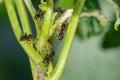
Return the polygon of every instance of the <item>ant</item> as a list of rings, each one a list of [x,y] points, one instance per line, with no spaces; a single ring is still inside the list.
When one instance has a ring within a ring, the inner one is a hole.
[[[44,17],[45,11],[37,11],[39,12],[35,15],[34,19],[37,20],[39,17],[42,18]]]
[[[22,37],[21,35],[20,41],[26,41],[24,40],[30,41],[32,39],[32,35],[30,34],[28,34],[28,36],[26,32]]]
[[[61,27],[61,29],[58,37],[60,41],[61,40],[65,37],[64,36],[65,26],[66,26],[64,22]]]
[[[51,58],[52,60],[52,58],[55,54],[54,50],[53,52],[52,50],[51,52],[43,61],[43,63],[48,63]]]

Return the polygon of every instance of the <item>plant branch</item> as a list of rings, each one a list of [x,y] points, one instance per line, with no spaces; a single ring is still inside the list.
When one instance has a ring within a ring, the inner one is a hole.
[[[13,4],[13,0],[4,0],[5,4],[8,14],[10,22],[11,22],[12,28],[16,37],[18,40],[18,42],[22,34],[22,31],[19,24],[15,10]]]
[[[51,28],[50,30],[49,37],[52,37],[55,32],[57,28],[57,27],[61,26],[63,22],[67,20],[67,19],[71,17],[73,10],[71,9],[69,9],[62,15],[61,16],[54,24]]]
[[[69,19],[68,22],[69,22],[71,16],[73,11],[73,9],[69,9],[63,13],[60,17],[60,19],[59,17],[57,21],[56,19],[56,21],[53,26],[52,26],[50,30],[49,37],[52,37],[54,34],[57,28],[62,25],[62,23],[68,19]],[[82,12],[80,16],[80,17],[89,16],[93,16],[97,18],[100,22],[100,23],[102,26],[106,25],[106,24],[109,20],[102,14],[100,10],[94,10],[96,11],[86,12]]]
[[[24,50],[27,54],[33,61],[35,64],[40,64],[41,66],[45,64],[42,63],[42,58],[41,57],[35,50],[32,46],[31,47],[28,41],[22,41],[24,42],[19,41],[19,40],[22,35],[22,31],[21,31],[17,16],[16,15],[15,9],[13,4],[13,0],[4,0],[5,4],[8,14],[12,27],[14,33],[18,41],[23,48]]]
[[[45,14],[43,26],[41,34],[41,38],[42,37],[48,38],[49,32],[51,25],[53,14],[53,0],[47,0],[47,10]]]
[[[31,34],[32,34],[29,21],[25,7],[23,0],[15,0],[15,1],[17,8],[20,19],[20,20],[22,24],[22,28],[24,33]]]
[[[37,37],[40,36],[40,30],[41,32],[40,25],[40,19],[35,20],[34,17],[35,16],[37,12],[34,7],[31,1],[32,0],[24,0],[25,3],[27,8],[30,13],[30,15],[31,15],[33,20],[35,24],[36,29]]]
[[[31,59],[30,57],[29,59],[31,67],[32,75],[33,76],[33,80],[39,80],[37,78],[37,74],[36,65]]]
[[[41,34],[38,38],[37,45],[37,50],[39,51],[40,55],[45,55],[43,49],[44,51],[46,47],[45,47],[48,43],[47,44],[47,40],[49,37],[49,33],[52,22],[53,16],[53,0],[47,0],[47,8],[46,12],[44,16],[44,20],[42,28]]]
[[[47,80],[59,80],[60,77],[63,71],[68,58],[72,43],[74,36],[77,26],[79,18],[79,16],[81,12],[83,5],[85,1],[86,0],[77,0],[75,5],[71,20],[70,19],[70,24],[69,24],[65,39],[64,45],[63,46],[62,51],[59,58],[54,70],[53,71],[50,75],[51,76],[48,76]]]

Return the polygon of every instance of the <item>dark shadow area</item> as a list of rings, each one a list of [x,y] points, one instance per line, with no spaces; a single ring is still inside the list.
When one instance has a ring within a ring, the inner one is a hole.
[[[105,35],[103,39],[102,45],[104,49],[116,47],[120,46],[120,30],[119,31],[116,31],[114,28],[114,26],[115,22],[112,22],[109,27],[109,30]],[[119,30],[120,28],[120,27],[119,25]]]

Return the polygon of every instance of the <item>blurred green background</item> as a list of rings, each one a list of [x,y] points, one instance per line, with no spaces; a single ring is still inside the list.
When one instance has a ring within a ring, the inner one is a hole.
[[[82,17],[79,22],[75,37],[73,41],[73,43],[68,61],[64,71],[60,80],[120,80],[120,39],[119,34],[120,36],[120,31],[115,31],[114,28],[114,24],[116,19],[114,10],[111,6],[107,1],[108,0],[87,0],[87,1],[84,6],[83,11],[85,11],[102,10],[103,14],[110,20],[105,27],[101,26],[99,21],[94,17],[93,16],[89,17]],[[13,33],[6,10],[4,4],[5,3],[0,3],[0,80],[32,80],[32,75],[30,69],[29,61],[27,56],[19,45]],[[55,4],[59,7],[72,8],[74,4],[75,0],[59,0],[55,0]],[[53,60],[54,64],[55,65],[61,49],[63,44],[63,41],[59,41],[55,43],[54,47],[56,51],[56,54]],[[37,10],[38,8],[39,0],[33,0],[33,3]],[[34,26],[34,25],[31,19],[31,26]],[[33,31],[35,34],[34,27],[31,27],[33,28]],[[64,4],[68,1],[67,5]]]

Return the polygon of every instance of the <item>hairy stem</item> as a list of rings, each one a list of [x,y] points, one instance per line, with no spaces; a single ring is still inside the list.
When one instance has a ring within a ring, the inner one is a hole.
[[[63,71],[68,58],[72,43],[74,36],[77,26],[79,18],[79,16],[81,12],[83,5],[85,1],[86,0],[77,0],[76,3],[76,5],[75,5],[71,20],[69,25],[68,28],[66,35],[64,44],[62,50],[62,51],[59,58],[54,70],[53,71],[47,79],[50,80],[59,80],[60,77]]]

